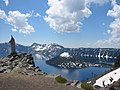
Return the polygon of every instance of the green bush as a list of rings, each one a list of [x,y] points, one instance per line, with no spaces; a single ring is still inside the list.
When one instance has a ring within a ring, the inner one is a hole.
[[[54,79],[58,82],[61,83],[66,83],[68,81],[66,79],[60,76],[58,76]]]
[[[95,90],[93,87],[85,83],[82,83],[81,86],[83,89],[88,90]]]

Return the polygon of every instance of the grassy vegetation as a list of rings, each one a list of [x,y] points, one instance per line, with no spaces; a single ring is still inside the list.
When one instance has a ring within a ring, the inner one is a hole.
[[[59,83],[66,83],[68,81],[66,79],[60,76],[58,76],[54,79]]]
[[[87,84],[84,82],[81,84],[81,87],[85,90],[96,90],[93,88],[94,87]]]

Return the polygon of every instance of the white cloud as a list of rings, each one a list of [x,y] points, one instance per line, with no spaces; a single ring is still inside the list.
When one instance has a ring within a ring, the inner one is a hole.
[[[21,33],[28,34],[32,33],[30,32],[35,32],[34,28],[29,24],[28,23],[28,19],[31,15],[29,13],[23,14],[18,11],[10,11],[9,10],[8,15],[6,19],[9,24],[15,28],[13,29],[15,29]]]
[[[116,19],[118,19],[119,18],[120,20],[120,5],[116,5],[118,4],[114,1],[116,0],[113,0],[112,3],[113,7],[111,11],[110,9],[107,14],[107,16],[110,16]]]
[[[85,0],[87,4],[88,3],[89,4],[93,3],[97,4],[102,5],[109,2],[111,0]]]
[[[5,11],[0,9],[0,19],[4,19],[6,16],[5,12],[3,12]]]
[[[48,10],[46,12],[47,16],[44,17],[45,21],[49,24],[49,26],[58,32],[73,32],[80,31],[81,25],[82,25],[82,21],[86,18],[87,18],[93,13],[89,10],[90,9],[86,7],[85,0],[48,0],[48,5],[50,6]]]
[[[14,32],[18,32],[16,31],[18,30],[13,28],[12,31]]]
[[[107,30],[107,33],[110,34],[111,34],[111,30]]]
[[[41,17],[41,15],[33,10],[28,12],[30,13],[29,14],[32,16],[37,17]]]
[[[2,0],[4,1],[6,6],[8,6],[9,2],[9,0]]]
[[[105,40],[101,40],[97,42],[97,44],[101,44],[102,46],[107,45],[116,47],[120,47],[120,5],[117,4],[116,0],[112,0],[112,6],[113,6],[112,10],[109,10],[107,14],[107,16],[110,16],[114,18],[114,21],[109,25],[111,26],[109,26],[111,30],[108,30],[108,34],[110,34],[110,35],[109,39]]]
[[[44,17],[45,21],[49,24],[49,26],[58,32],[73,32],[80,31],[82,26],[82,22],[84,19],[89,17],[92,13],[90,9],[89,8],[91,3],[99,4],[102,5],[110,1],[111,0],[48,0],[49,9],[46,12],[47,15]]]
[[[33,16],[37,17],[41,17],[42,16],[38,13],[37,13]]]
[[[0,10],[0,19],[2,19],[12,26],[13,26],[12,31],[17,32],[15,31],[19,31],[21,33],[25,34],[29,34],[36,31],[34,30],[33,26],[31,26],[28,22],[28,18],[32,16],[28,13],[24,14],[23,14],[18,11],[9,11],[8,13],[8,17],[5,13],[4,10]]]

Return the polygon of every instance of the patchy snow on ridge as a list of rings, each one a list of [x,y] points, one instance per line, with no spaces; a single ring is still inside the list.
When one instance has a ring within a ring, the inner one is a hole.
[[[95,82],[94,87],[96,85],[102,87],[106,86],[113,83],[114,81],[118,81],[120,78],[120,68],[119,68],[115,70],[110,72],[107,74],[96,80],[96,84]]]
[[[39,51],[42,47],[41,46],[37,46],[35,49],[35,51]]]
[[[71,57],[68,52],[64,52],[59,56],[63,57],[67,57],[65,58]]]
[[[39,45],[35,47],[35,51],[42,51],[47,49],[46,45],[45,47],[41,45]]]

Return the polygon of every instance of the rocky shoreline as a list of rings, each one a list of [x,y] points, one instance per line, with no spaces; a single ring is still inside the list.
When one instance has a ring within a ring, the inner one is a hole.
[[[21,75],[26,75],[31,77],[32,76],[39,75],[43,76],[47,78],[54,78],[58,76],[59,75],[54,75],[48,74],[39,69],[39,67],[35,67],[35,64],[33,59],[32,54],[22,53],[23,54],[15,55],[10,55],[6,57],[2,58],[0,58],[0,73],[9,73],[13,72],[23,74]],[[81,88],[81,82],[80,82],[76,80],[72,81],[68,81],[65,85],[66,86],[73,86],[79,88]]]

